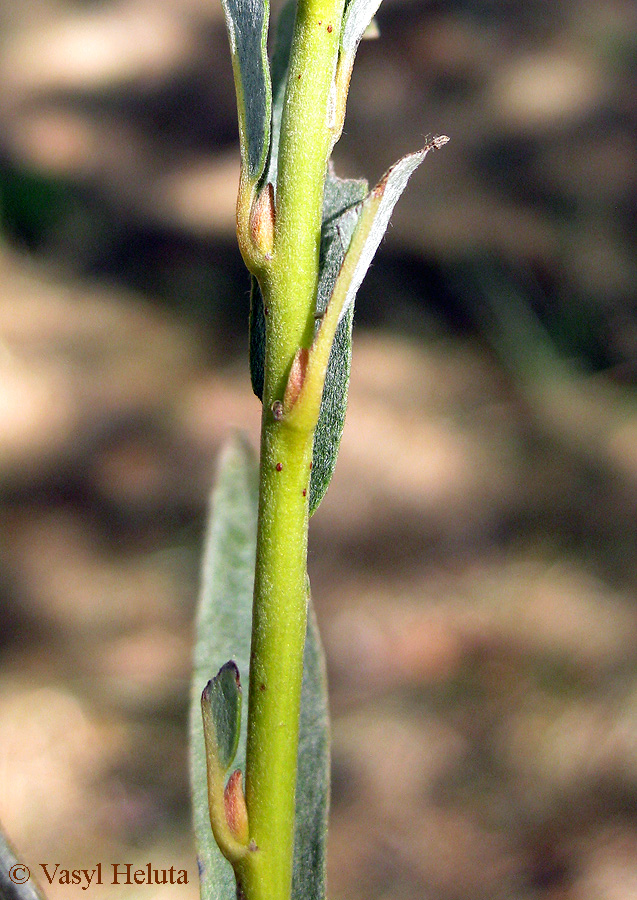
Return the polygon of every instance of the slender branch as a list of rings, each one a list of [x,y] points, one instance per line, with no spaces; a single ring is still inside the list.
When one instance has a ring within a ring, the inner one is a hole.
[[[299,351],[310,346],[313,338],[324,182],[334,129],[333,92],[344,0],[299,0],[291,55],[281,131],[275,205],[273,246],[259,276],[267,312],[261,451],[259,514],[253,619],[246,777],[246,797],[251,842],[257,846],[236,867],[240,889],[248,900],[290,900],[294,845],[294,815],[300,703],[307,610],[307,547],[309,483],[315,423],[293,425],[282,412],[285,389]]]

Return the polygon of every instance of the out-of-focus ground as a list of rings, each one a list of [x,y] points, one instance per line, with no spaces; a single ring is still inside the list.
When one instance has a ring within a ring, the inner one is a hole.
[[[346,131],[335,155],[338,173],[376,178],[400,155],[420,145],[426,132],[449,133],[453,141],[416,173],[359,298],[349,413],[336,476],[311,529],[310,573],[329,666],[334,744],[328,892],[333,900],[629,900],[637,897],[637,547],[636,262],[637,9],[632,2],[499,3],[386,0],[378,17],[383,40],[362,44],[354,75]],[[186,717],[193,618],[205,506],[219,447],[237,427],[257,440],[259,408],[249,389],[246,355],[246,282],[232,236],[237,157],[234,94],[220,7],[211,0],[21,0],[0,2],[0,213],[4,225],[0,261],[0,579],[0,819],[32,870],[43,862],[71,869],[124,863],[188,869],[188,886],[136,887],[92,885],[90,895],[196,898],[197,884],[188,808]],[[51,900],[89,895],[60,884],[45,888]]]

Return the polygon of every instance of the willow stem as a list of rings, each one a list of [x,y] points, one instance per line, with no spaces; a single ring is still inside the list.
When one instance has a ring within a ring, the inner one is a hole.
[[[252,638],[246,776],[246,796],[250,836],[256,848],[237,866],[238,881],[246,900],[290,900],[294,845],[295,797],[303,659],[307,617],[307,548],[309,483],[315,422],[299,427],[272,413],[283,399],[292,363],[300,347],[308,348],[313,338],[324,184],[333,135],[334,84],[344,0],[299,0],[294,30],[279,147],[273,250],[260,284],[267,310],[260,475],[260,490]]]

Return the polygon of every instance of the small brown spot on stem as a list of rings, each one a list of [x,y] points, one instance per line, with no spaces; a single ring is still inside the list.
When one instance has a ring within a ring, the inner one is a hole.
[[[330,23],[327,27],[327,31],[328,33],[332,33],[333,29],[333,27]]]
[[[283,466],[281,462],[278,462],[275,467],[277,472],[281,472],[283,468]]]
[[[259,687],[260,691],[264,691],[266,690],[266,686],[264,683],[260,683]]]
[[[302,494],[303,497],[306,497],[307,491],[306,489],[303,489]]]

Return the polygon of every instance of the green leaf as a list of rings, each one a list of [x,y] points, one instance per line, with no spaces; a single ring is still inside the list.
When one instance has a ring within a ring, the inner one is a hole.
[[[330,297],[345,254],[360,214],[360,204],[368,194],[368,182],[364,179],[339,179],[330,168],[325,182],[322,221],[320,270],[317,300],[317,313],[324,312]]]
[[[222,0],[229,37],[236,90],[242,163],[252,182],[259,182],[264,170],[269,146],[271,111],[271,89],[267,49],[267,37],[269,18],[269,0]]]
[[[200,698],[202,688],[227,659],[233,658],[245,685],[249,676],[253,583],[256,548],[258,470],[252,452],[242,440],[237,439],[228,446],[222,456],[211,506],[202,576],[202,587],[198,615],[191,706],[191,772],[194,824],[200,872],[202,900],[236,900],[236,886],[232,868],[219,851],[212,834],[208,817],[207,780]],[[297,900],[322,900],[324,893],[325,836],[329,785],[329,759],[326,685],[320,640],[313,613],[310,606],[305,651],[301,709],[293,897]],[[248,714],[244,708],[234,765],[245,771],[245,752]],[[228,739],[225,759],[231,755],[232,742]],[[228,668],[226,690],[233,694]]]
[[[202,695],[202,707],[204,711],[204,729],[207,719],[210,724],[210,742],[214,745],[217,763],[224,776],[230,767],[236,755],[240,734],[242,692],[238,667],[234,661],[229,661],[221,668],[216,676],[207,683]]]
[[[217,675],[206,684],[201,697],[201,705],[207,769],[209,816],[213,833],[223,855],[232,862],[237,862],[245,856],[248,842],[247,825],[238,830],[239,819],[234,815],[232,828],[228,819],[225,794],[225,778],[237,752],[240,735],[242,694],[239,671],[235,662],[231,660],[220,669]],[[245,817],[241,817],[241,825],[245,822]],[[238,809],[236,801],[232,809]]]
[[[430,140],[423,150],[405,157],[393,166],[361,203],[351,209],[346,209],[338,218],[338,234],[345,237],[341,242],[338,273],[334,280],[331,276],[333,270],[328,261],[326,267],[332,287],[331,296],[322,317],[309,356],[302,393],[296,405],[297,410],[303,407],[303,392],[312,397],[315,385],[324,383],[319,414],[323,421],[315,440],[311,487],[310,510],[314,510],[326,490],[334,467],[344,419],[351,350],[351,322],[355,296],[387,227],[392,211],[410,176],[431,149],[443,146],[448,140],[445,135]],[[332,392],[336,393],[336,400],[332,400]],[[347,223],[349,227],[345,230],[342,223]]]
[[[407,155],[391,167],[365,199],[362,204],[357,224],[334,287],[330,305],[335,304],[338,308],[338,321],[340,322],[353,304],[356,294],[387,228],[393,210],[414,171],[423,161],[429,150],[442,148],[450,139],[444,135],[431,138],[421,150]]]
[[[213,493],[202,572],[202,584],[196,628],[190,728],[190,756],[194,825],[198,856],[202,900],[236,900],[236,885],[233,870],[218,848],[211,831],[208,809],[208,793],[205,750],[200,702],[201,692],[211,676],[231,657],[244,680],[248,679],[252,597],[256,543],[256,510],[258,486],[256,468],[250,449],[239,439],[225,449],[220,463],[216,486]],[[247,717],[244,713],[234,762],[245,771],[245,753]]]
[[[329,359],[314,442],[309,504],[310,515],[316,510],[328,487],[335,467],[345,419],[351,363],[353,305],[349,314],[340,322],[334,340]],[[319,283],[317,297],[317,314],[323,314],[326,308],[360,213],[360,203],[367,193],[367,182],[363,180],[341,180],[329,171],[325,186]]]

